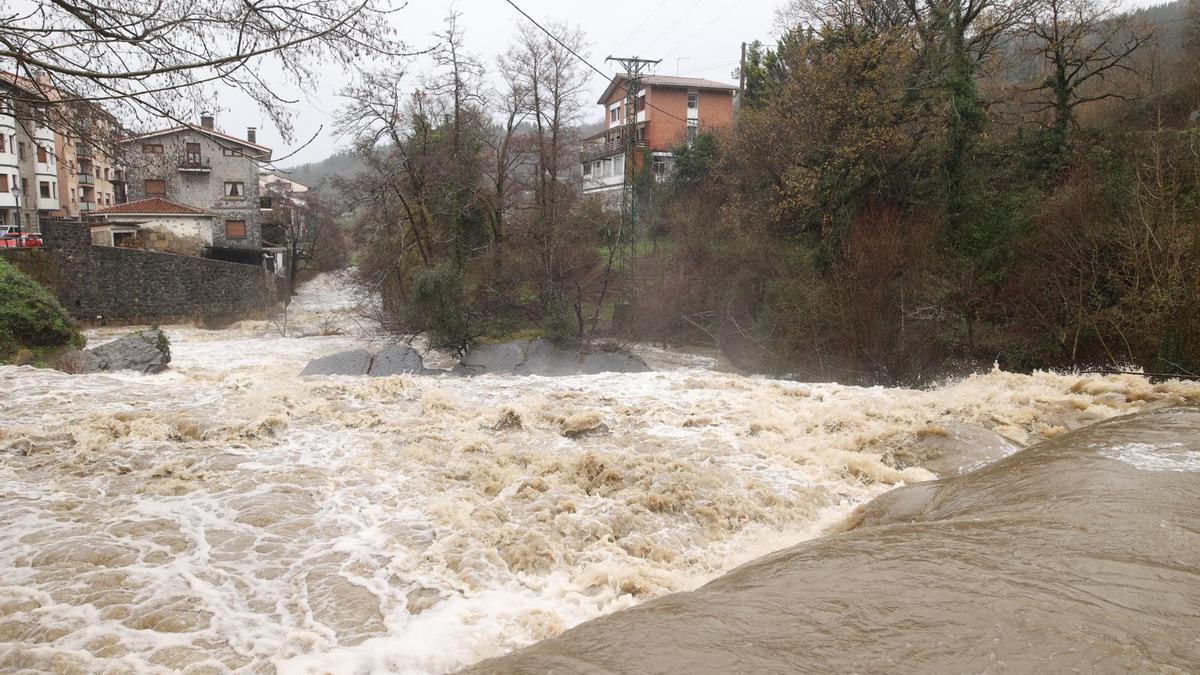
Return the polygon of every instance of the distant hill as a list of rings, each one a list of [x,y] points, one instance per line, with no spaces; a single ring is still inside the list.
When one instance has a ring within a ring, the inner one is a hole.
[[[331,179],[337,177],[349,177],[360,171],[363,167],[362,161],[350,151],[342,150],[321,161],[296,165],[285,170],[289,178],[315,189],[327,188]]]

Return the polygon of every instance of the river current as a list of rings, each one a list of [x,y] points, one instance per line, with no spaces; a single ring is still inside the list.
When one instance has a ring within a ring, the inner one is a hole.
[[[1200,385],[1177,382],[1153,384],[1138,376],[985,373],[924,391],[809,384],[715,372],[712,358],[644,350],[656,372],[550,378],[411,376],[384,378],[299,377],[307,360],[372,341],[350,316],[353,294],[333,276],[306,285],[292,307],[287,338],[275,322],[247,322],[219,331],[167,326],[174,359],[167,373],[71,375],[26,367],[0,367],[0,672],[446,672],[507,653],[595,618],[678,591],[690,591],[755,558],[843,527],[855,508],[894,488],[936,478],[948,464],[924,460],[925,441],[973,428],[1026,446],[1118,415],[1200,401]],[[93,346],[123,331],[102,328],[88,335]],[[1138,454],[1135,445],[1110,450]]]

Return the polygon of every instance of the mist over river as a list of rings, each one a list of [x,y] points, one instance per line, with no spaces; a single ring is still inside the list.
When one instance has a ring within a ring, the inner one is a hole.
[[[894,488],[938,478],[917,448],[964,425],[991,430],[1023,446],[1120,415],[1200,401],[1200,384],[1175,382],[1152,384],[1142,377],[988,373],[923,391],[807,384],[715,372],[711,358],[646,349],[645,357],[659,372],[546,378],[417,376],[350,378],[298,376],[308,360],[371,341],[348,314],[354,297],[336,277],[322,277],[302,289],[290,312],[289,334],[320,333],[339,325],[350,335],[283,337],[271,322],[247,322],[219,331],[166,326],[174,356],[169,372],[154,376],[112,373],[78,376],[27,367],[0,367],[0,672],[445,672],[508,653],[587,621],[673,592],[692,590],[755,558],[818,536],[866,502]],[[124,331],[103,328],[88,336],[95,345]]]

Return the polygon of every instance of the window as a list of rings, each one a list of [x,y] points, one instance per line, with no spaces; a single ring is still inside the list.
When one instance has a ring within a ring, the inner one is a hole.
[[[190,165],[199,165],[201,162],[201,147],[200,143],[192,143],[190,142],[185,144],[186,163]]]
[[[166,189],[165,180],[161,179],[146,179],[144,186],[145,195],[147,198],[152,197],[166,197]]]
[[[232,148],[223,148],[222,153],[224,156],[231,157],[239,157],[244,156],[242,152],[236,149]]]
[[[56,199],[58,198],[57,191],[57,183],[52,181],[51,186],[51,194],[52,198]]]
[[[663,177],[667,174],[668,166],[666,157],[661,155],[656,154],[653,158],[652,165],[652,171],[655,176],[659,177]]]
[[[0,192],[8,192],[9,190],[8,175],[0,175]]]
[[[21,193],[28,195],[28,182],[26,178],[21,178]]]
[[[694,120],[689,120],[687,124],[687,141],[689,144],[693,142],[698,135],[698,121]]]
[[[225,190],[225,196],[239,198],[244,197],[244,182],[224,182]]]
[[[39,193],[41,198],[50,198],[51,196],[50,183],[47,181],[40,181],[39,184]]]
[[[583,176],[590,176],[592,172],[591,169],[593,164],[589,163],[583,163]]]
[[[144,144],[142,147],[142,152],[145,154],[163,154],[164,150],[162,144]]]
[[[619,107],[613,107],[610,111],[610,122],[617,122],[619,118]]]
[[[76,202],[76,189],[74,188],[70,188],[70,199],[72,203]]]
[[[227,220],[225,223],[225,235],[227,239],[242,239],[246,238],[246,225],[244,220]]]
[[[272,210],[273,207],[272,202],[272,197],[268,196],[260,197],[260,209],[268,210]]]
[[[9,189],[10,192],[16,192],[18,183],[17,176],[16,174],[12,174]]]
[[[22,141],[18,143],[18,156],[20,160],[25,160],[25,143]]]
[[[6,152],[6,149],[5,144],[6,138],[4,135],[0,134],[0,152]]]
[[[614,176],[624,176],[625,170],[625,155],[621,155],[614,158]]]
[[[698,109],[698,98],[699,96],[698,91],[688,91],[688,103],[687,105],[689,109]]]

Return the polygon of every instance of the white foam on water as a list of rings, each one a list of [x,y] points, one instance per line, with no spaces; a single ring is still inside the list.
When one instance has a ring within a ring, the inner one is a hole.
[[[1184,443],[1151,444],[1147,443],[1130,443],[1115,447],[1105,447],[1098,452],[1101,456],[1126,463],[1140,470],[1148,471],[1195,472],[1200,471],[1200,451],[1184,450]]]
[[[583,621],[671,592],[692,589],[759,555],[812,538],[863,502],[898,485],[930,479],[933,473],[894,460],[929,425],[952,420],[982,426],[1026,443],[1134,410],[1197,399],[1198,393],[1181,384],[1150,385],[1144,378],[988,373],[930,391],[804,384],[710,372],[706,358],[657,356],[665,372],[548,378],[482,377],[300,378],[308,359],[372,344],[363,334],[284,336],[274,322],[244,322],[221,332],[172,325],[172,369],[156,377],[122,373],[75,376],[24,367],[0,367],[0,371],[0,671],[125,671],[444,672],[550,637]],[[307,285],[292,306],[292,327],[347,321],[356,300],[341,280],[327,276]],[[91,334],[96,343],[123,332],[106,328]]]

